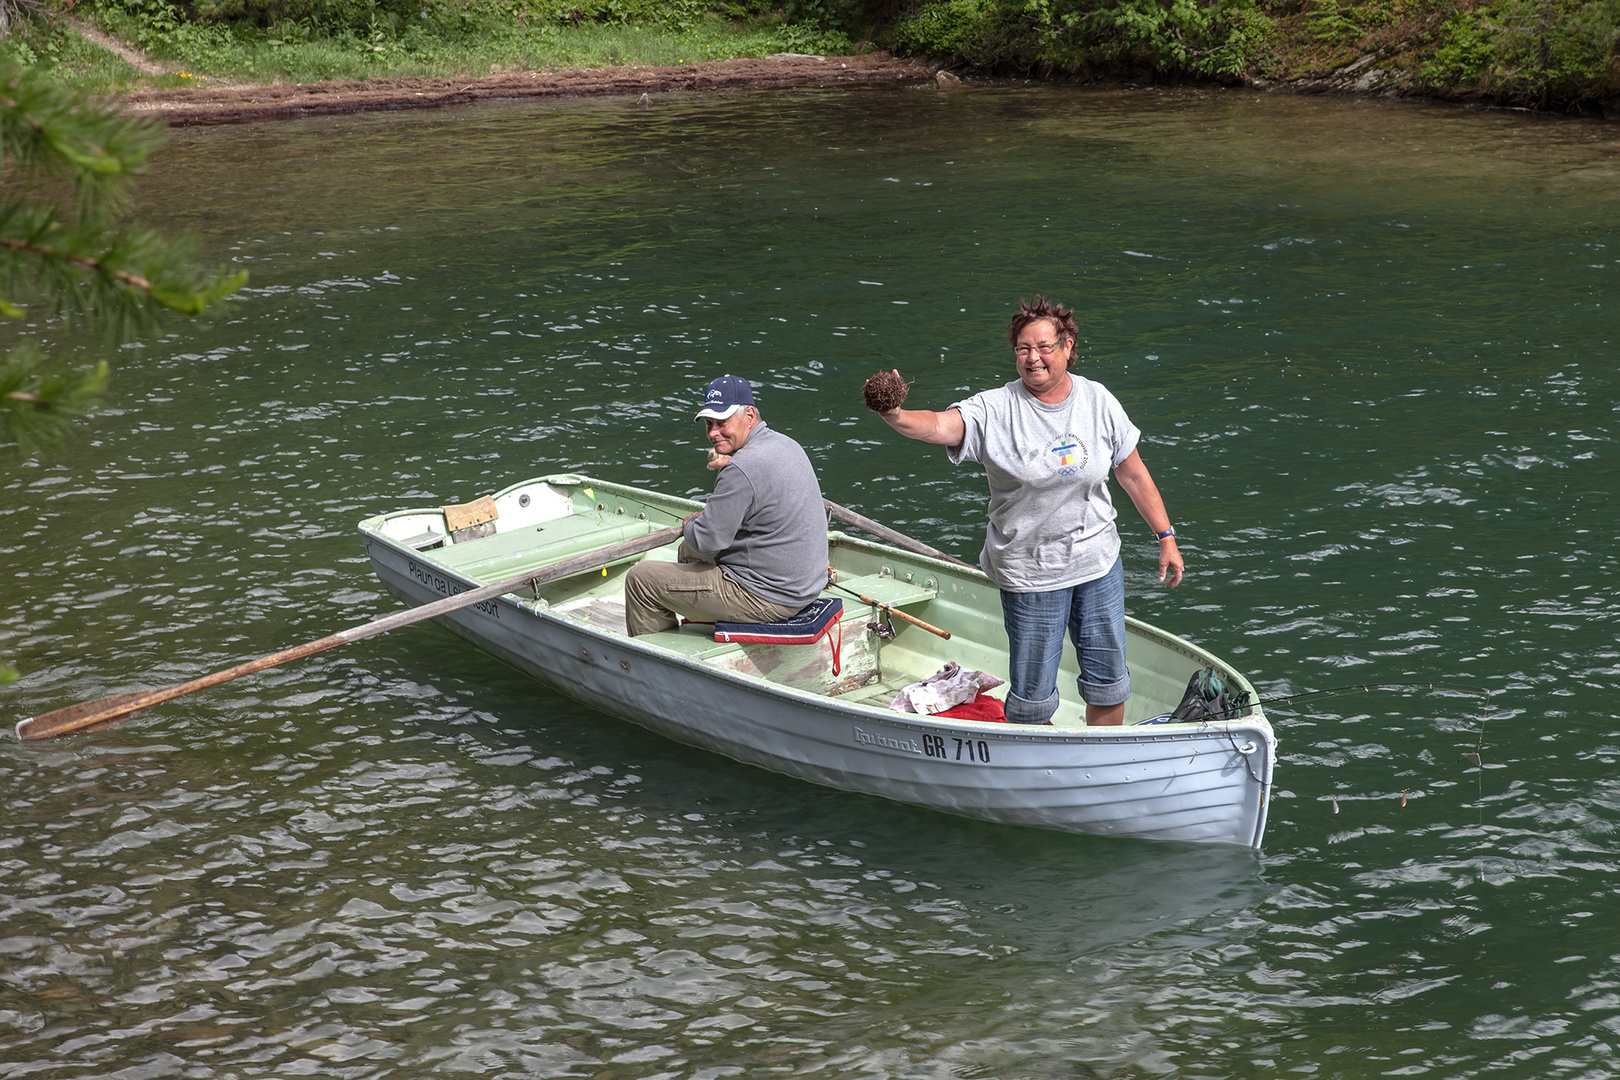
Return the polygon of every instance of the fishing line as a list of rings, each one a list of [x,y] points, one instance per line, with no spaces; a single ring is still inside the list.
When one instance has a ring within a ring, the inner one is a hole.
[[[1478,814],[1477,825],[1483,826],[1483,733],[1488,717],[1484,715],[1495,690],[1480,691],[1432,683],[1381,683],[1377,684],[1354,684],[1317,691],[1309,691],[1291,695],[1282,695],[1256,700],[1255,704],[1262,705],[1291,702],[1304,698],[1322,697],[1366,691],[1389,690],[1437,690],[1483,699],[1484,703],[1478,716],[1479,726],[1475,751],[1462,754],[1476,769],[1476,806]],[[1338,812],[1336,799],[1334,799],[1334,813]],[[1479,873],[1483,881],[1483,862]],[[1403,791],[1403,807],[1405,802]]]
[[[1291,703],[1297,700],[1341,695],[1360,692],[1395,690],[1435,690],[1488,699],[1493,691],[1480,691],[1434,683],[1394,682],[1393,683],[1353,684],[1332,688],[1256,699],[1252,704],[1267,705],[1279,703]]]
[[[1211,710],[1206,702],[1204,719],[1217,721],[1239,719],[1254,707],[1293,703],[1300,700],[1324,698],[1362,692],[1427,690],[1454,693],[1465,696],[1484,699],[1487,707],[1494,690],[1481,691],[1435,683],[1392,682],[1369,684],[1352,684],[1320,690],[1250,699],[1245,694],[1235,698],[1224,710]]]
[[[1487,709],[1494,690],[1479,691],[1433,683],[1397,683],[1354,684],[1314,691],[1305,691],[1294,694],[1260,698],[1234,706],[1232,711],[1260,706],[1293,702],[1300,699],[1321,698],[1360,692],[1387,691],[1435,690],[1484,699]],[[1482,813],[1482,788],[1483,768],[1481,762],[1485,717],[1481,716],[1478,742],[1475,753],[1464,755],[1479,769],[1477,801]],[[1263,788],[1269,787],[1254,771],[1242,749],[1238,745],[1232,732],[1228,728],[1227,735],[1234,751],[1243,757],[1245,766],[1252,779]],[[1209,715],[1208,720],[1241,719],[1241,715]]]

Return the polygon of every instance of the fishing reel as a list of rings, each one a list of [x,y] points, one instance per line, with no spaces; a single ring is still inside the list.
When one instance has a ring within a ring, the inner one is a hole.
[[[866,631],[881,640],[892,640],[896,635],[889,608],[838,584],[838,572],[834,567],[828,566],[827,589],[835,589],[847,593],[873,605],[875,619],[866,625]]]

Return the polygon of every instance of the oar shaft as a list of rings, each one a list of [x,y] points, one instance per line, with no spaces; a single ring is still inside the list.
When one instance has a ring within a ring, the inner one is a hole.
[[[523,588],[594,569],[678,540],[682,530],[673,526],[499,582],[412,608],[179,684],[126,693],[75,705],[23,720],[16,727],[19,739],[26,741],[47,739],[125,718],[178,697],[317,654],[324,651],[491,600]],[[831,516],[905,549],[964,567],[969,564],[835,503],[825,501]],[[890,606],[863,596],[863,601],[947,640],[951,634]]]
[[[970,564],[833,502],[823,499],[825,506],[833,518],[854,526],[872,535],[910,551],[961,566],[972,568]]]
[[[678,540],[682,532],[679,527],[670,527],[555,563],[541,569],[406,610],[185,682],[155,689],[127,693],[68,707],[24,720],[17,725],[17,736],[24,741],[47,739],[128,716],[181,696],[389,631],[482,603],[527,587],[593,570]]]

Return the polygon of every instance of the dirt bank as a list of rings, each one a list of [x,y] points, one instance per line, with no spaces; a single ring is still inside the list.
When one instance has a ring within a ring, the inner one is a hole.
[[[511,72],[475,78],[389,78],[319,83],[189,87],[131,93],[120,98],[132,111],[158,114],[174,126],[236,123],[353,112],[441,107],[484,100],[598,95],[659,94],[668,92],[879,83],[934,79],[935,70],[882,52],[855,56],[823,57],[783,54],[766,58],[705,62],[669,67],[611,67],[549,72]]]

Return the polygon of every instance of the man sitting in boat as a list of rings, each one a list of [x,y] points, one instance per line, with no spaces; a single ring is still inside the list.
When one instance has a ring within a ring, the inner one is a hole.
[[[631,636],[673,629],[682,617],[698,622],[772,623],[791,618],[817,598],[826,585],[828,559],[825,512],[818,480],[808,456],[797,442],[767,426],[757,410],[749,383],[740,377],[726,375],[709,382],[697,419],[705,425],[711,449],[709,467],[719,471],[714,491],[702,511],[686,518],[677,562],[641,562],[628,571],[625,591],[627,628]]]

